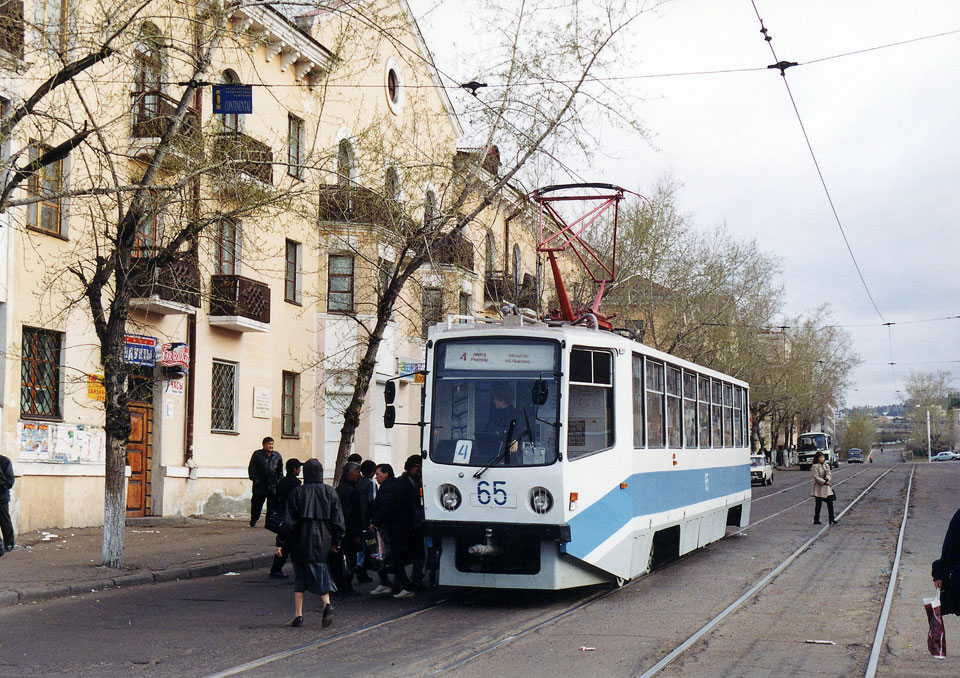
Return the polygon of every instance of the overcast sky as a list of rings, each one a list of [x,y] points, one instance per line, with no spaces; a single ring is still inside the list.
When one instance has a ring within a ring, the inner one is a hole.
[[[702,230],[724,223],[737,238],[753,240],[782,261],[787,314],[797,314],[829,302],[837,324],[847,326],[864,364],[856,370],[847,405],[900,402],[902,386],[912,371],[949,370],[960,376],[960,320],[922,321],[960,315],[960,229],[956,228],[960,212],[960,33],[812,63],[829,57],[960,29],[960,0],[806,0],[802,2],[755,0],[780,59],[802,64],[787,71],[787,78],[840,219],[880,314],[875,310],[859,278],[822,187],[782,79],[777,70],[628,80],[623,83],[644,95],[639,113],[652,134],[655,146],[612,129],[601,135],[602,157],[590,178],[648,192],[659,177],[669,175],[681,184],[680,206]],[[623,70],[636,76],[763,67],[773,62],[750,0],[678,0],[666,3],[642,19],[633,32],[635,62]],[[456,61],[458,37],[440,11],[422,15],[424,3],[411,2],[440,68]]]

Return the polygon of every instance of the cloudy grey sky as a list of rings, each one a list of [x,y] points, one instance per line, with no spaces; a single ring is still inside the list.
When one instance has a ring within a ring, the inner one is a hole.
[[[787,314],[797,314],[829,302],[837,324],[847,326],[864,364],[856,371],[846,402],[853,405],[897,402],[910,372],[946,369],[960,375],[960,319],[925,321],[960,315],[958,272],[960,196],[960,33],[829,59],[833,56],[960,30],[960,3],[955,0],[808,0],[801,2],[754,0],[780,59],[801,63],[787,71],[787,78],[843,227],[881,315],[877,313],[858,276],[825,195],[782,79],[777,70],[633,79],[623,83],[644,97],[639,113],[653,135],[654,146],[615,130],[603,131],[599,158],[590,178],[648,191],[660,176],[670,175],[682,185],[679,202],[700,229],[723,223],[739,238],[752,239],[782,260]],[[633,29],[635,63],[623,65],[624,74],[651,75],[763,67],[774,62],[750,0],[674,0],[645,16]],[[433,12],[418,18],[441,69],[461,50],[447,14]],[[411,5],[418,15],[426,5],[415,0]]]

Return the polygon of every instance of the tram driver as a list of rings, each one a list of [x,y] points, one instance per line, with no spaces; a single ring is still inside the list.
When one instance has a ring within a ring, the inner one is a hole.
[[[514,388],[509,382],[499,381],[493,384],[491,389],[492,403],[493,407],[487,420],[487,430],[491,433],[505,438],[512,422],[514,422],[507,452],[504,458],[504,465],[521,463],[518,452],[518,440],[525,435],[529,436],[526,420],[522,411],[513,405],[514,399]]]

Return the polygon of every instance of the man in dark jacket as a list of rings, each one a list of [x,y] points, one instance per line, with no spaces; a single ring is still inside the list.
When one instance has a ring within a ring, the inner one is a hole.
[[[0,557],[4,552],[13,550],[15,543],[14,532],[9,512],[10,490],[14,486],[15,478],[12,464],[9,458],[0,455],[0,531],[2,535],[3,543],[0,549]]]
[[[299,477],[302,465],[300,461],[294,458],[286,462],[286,475],[278,483],[276,506],[282,517],[286,505],[286,501],[293,489],[301,485]],[[275,556],[269,574],[271,578],[288,579],[287,575],[283,574],[282,569],[289,555],[289,551],[284,534],[278,534],[275,543],[281,550],[280,554]]]
[[[339,589],[346,593],[353,592],[352,581],[353,574],[357,569],[357,555],[361,548],[363,531],[370,524],[370,513],[367,495],[360,488],[361,473],[359,463],[349,462],[344,465],[340,481],[336,489],[342,507],[346,531],[343,548],[346,559],[346,567],[342,567],[342,559],[335,560],[334,576]],[[365,574],[358,572],[358,581],[370,580]]]
[[[274,450],[274,440],[270,437],[265,437],[262,442],[262,449],[255,451],[252,456],[248,468],[248,477],[253,483],[251,505],[251,514],[250,527],[254,526],[259,518],[265,501],[267,505],[267,512],[282,510],[276,503],[277,490],[278,484],[283,475],[283,462],[280,454]]]
[[[932,575],[935,587],[941,590],[941,609],[943,614],[955,614],[960,615],[960,509],[953,516],[944,539],[941,558],[932,563]]]
[[[323,602],[322,627],[326,628],[332,623],[333,611],[329,594],[336,589],[327,563],[332,553],[338,552],[345,532],[341,506],[335,490],[323,483],[323,470],[319,460],[311,459],[303,467],[304,483],[290,493],[285,508],[284,522],[291,526],[289,535],[290,557],[294,565],[295,617],[291,625],[299,627],[303,625],[302,609],[304,590],[322,596]]]

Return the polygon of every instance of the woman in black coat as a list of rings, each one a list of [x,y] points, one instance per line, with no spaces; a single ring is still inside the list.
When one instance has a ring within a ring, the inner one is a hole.
[[[322,597],[323,603],[322,627],[326,628],[332,623],[333,611],[329,594],[336,590],[327,562],[332,552],[338,552],[345,530],[340,502],[335,491],[323,483],[323,470],[319,460],[311,459],[303,467],[304,484],[292,490],[287,500],[284,521],[290,528],[288,543],[290,550],[290,558],[294,566],[295,616],[292,626],[302,626],[303,592],[307,590]]]
[[[934,580],[934,584],[941,592],[941,609],[944,614],[960,614],[960,509],[953,516],[944,539],[941,558],[932,562],[932,576]]]
[[[375,472],[379,487],[374,505],[371,523],[373,528],[379,530],[386,543],[389,563],[386,571],[394,576],[390,590],[395,598],[409,598],[415,595],[404,568],[414,560],[411,545],[413,538],[413,524],[412,503],[409,496],[412,490],[405,479],[395,477],[392,466],[388,464],[379,464]],[[387,593],[386,587],[383,583],[372,591],[371,596]]]

